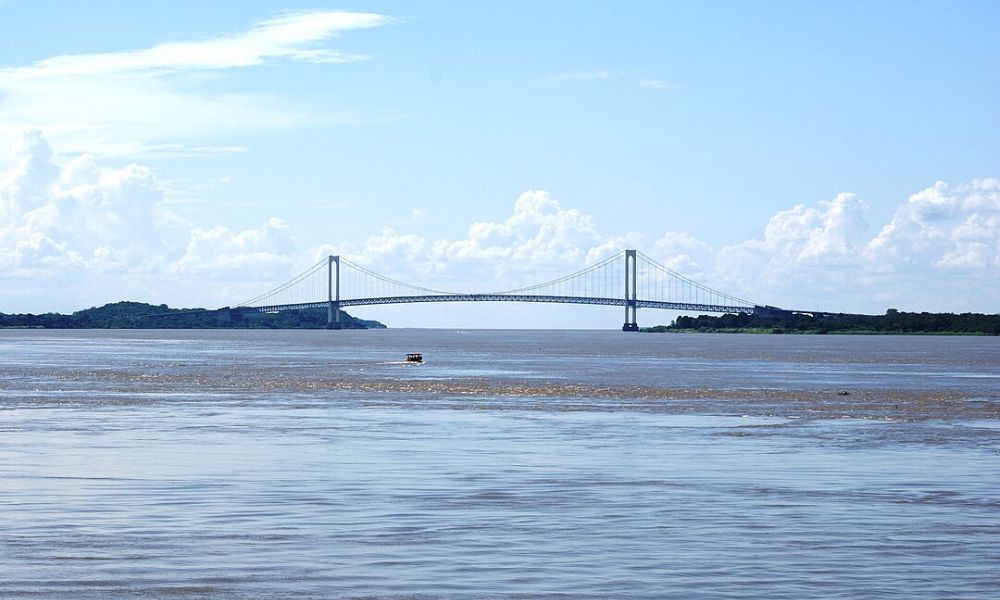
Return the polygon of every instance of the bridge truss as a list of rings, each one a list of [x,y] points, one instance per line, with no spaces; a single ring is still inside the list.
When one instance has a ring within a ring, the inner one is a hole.
[[[268,292],[232,308],[241,312],[268,312],[323,307],[328,308],[328,328],[340,329],[340,308],[359,306],[438,302],[530,302],[616,306],[625,308],[624,331],[638,331],[636,309],[645,308],[720,313],[753,313],[756,307],[754,303],[734,297],[694,281],[667,268],[641,252],[629,249],[566,276],[539,284],[505,291],[485,293],[458,293],[431,289],[402,282],[374,272],[344,257],[330,256],[320,261],[293,279]]]

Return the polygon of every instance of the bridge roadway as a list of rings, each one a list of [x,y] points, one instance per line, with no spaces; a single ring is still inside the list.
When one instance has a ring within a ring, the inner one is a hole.
[[[531,302],[620,306],[632,305],[629,300],[621,298],[502,294],[442,294],[342,299],[335,303],[341,308],[360,306],[438,302]],[[636,299],[633,304],[637,308],[648,308],[687,311],[722,313],[741,313],[752,314],[755,310],[755,306],[735,306],[641,300]],[[244,312],[272,312],[310,308],[324,308],[330,305],[329,301],[310,302],[260,306],[234,306],[230,310]]]

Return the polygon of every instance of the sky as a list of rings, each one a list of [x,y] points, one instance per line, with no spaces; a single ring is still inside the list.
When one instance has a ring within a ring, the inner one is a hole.
[[[636,248],[691,279],[763,305],[878,314],[887,309],[997,313],[1000,299],[1000,2],[338,2],[198,1],[147,2],[0,0],[0,313],[70,311],[120,300],[212,307],[236,304],[281,284],[331,252],[399,280],[431,288],[483,292],[541,282],[555,274],[572,273],[624,248]],[[621,326],[620,308],[524,304],[455,304],[363,308],[350,312],[395,326],[608,328]],[[675,313],[640,311],[641,326],[669,322]]]

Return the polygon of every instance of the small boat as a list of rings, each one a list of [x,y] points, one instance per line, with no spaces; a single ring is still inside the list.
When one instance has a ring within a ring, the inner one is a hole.
[[[406,362],[419,363],[423,363],[423,358],[421,353],[408,353],[406,356]]]

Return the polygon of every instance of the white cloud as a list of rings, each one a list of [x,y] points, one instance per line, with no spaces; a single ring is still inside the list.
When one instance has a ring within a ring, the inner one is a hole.
[[[446,254],[449,259],[462,261],[486,258],[501,259],[512,266],[528,264],[579,264],[589,247],[600,240],[590,215],[585,215],[576,209],[564,209],[545,191],[526,191],[515,200],[512,217],[501,223],[482,222],[471,225],[466,239],[449,243],[446,248]]]
[[[964,197],[962,204],[963,208],[970,211],[981,210],[988,211],[994,213],[1000,213],[1000,179],[994,178],[975,179],[969,184],[963,187]]]
[[[432,254],[426,239],[415,234],[401,234],[389,227],[383,227],[380,233],[368,237],[360,247],[350,243],[338,247],[330,246],[321,246],[317,257],[328,254],[341,254],[370,268],[391,272],[393,264],[410,264],[422,262]]]
[[[159,260],[164,232],[154,224],[158,220],[170,221],[159,205],[164,192],[147,168],[132,164],[118,170],[98,168],[88,156],[81,157],[62,167],[56,164],[51,147],[38,131],[27,131],[13,152],[18,166],[0,182],[0,262],[9,272],[36,275],[40,272],[57,268],[59,264],[70,264],[89,269],[139,268]]]
[[[205,229],[197,228],[192,230],[184,255],[170,266],[171,271],[190,276],[243,281],[247,279],[270,280],[286,276],[294,258],[295,246],[286,224],[280,218],[271,218],[268,222],[257,228],[236,232],[222,226]]]
[[[606,241],[597,231],[592,218],[576,209],[565,209],[545,191],[526,191],[515,200],[511,216],[502,222],[477,222],[470,225],[466,237],[458,240],[430,240],[414,233],[399,233],[388,227],[358,245],[350,243],[333,246],[321,246],[316,253],[316,259],[329,254],[343,255],[371,269],[414,284],[459,291],[489,291],[538,282],[546,277],[557,277],[584,264],[591,264],[617,252],[620,248],[606,253],[599,247]],[[428,277],[434,278],[433,284],[427,281]]]
[[[880,311],[884,302],[931,310],[986,310],[1000,303],[1000,180],[986,179],[955,187],[940,182],[909,197],[873,237],[867,230],[865,203],[848,193],[814,207],[797,206],[772,216],[765,229],[763,239],[749,240],[722,248],[715,256],[715,272],[725,289],[735,289],[757,301],[793,307],[851,311]]]
[[[1000,179],[981,179],[955,188],[941,181],[909,197],[906,203],[899,207],[892,218],[867,245],[864,255],[878,270],[893,271],[930,263],[942,269],[993,268],[993,276],[1000,265]]]
[[[286,14],[257,23],[245,32],[198,41],[161,43],[145,49],[119,52],[55,56],[24,66],[0,69],[0,144],[8,144],[24,126],[38,127],[57,140],[64,151],[96,153],[113,156],[184,156],[242,151],[241,145],[204,143],[221,135],[262,131],[314,123],[335,123],[355,121],[360,116],[346,112],[314,111],[272,94],[201,92],[194,74],[250,67],[281,60],[317,63],[360,61],[367,57],[326,48],[322,44],[344,32],[386,25],[391,19],[379,14],[335,11],[307,11]]]
[[[811,303],[807,308],[817,308],[814,302],[826,303],[832,296],[855,292],[856,275],[863,269],[861,253],[865,244],[867,206],[853,194],[842,193],[830,201],[821,201],[814,208],[800,205],[779,212],[770,218],[764,229],[763,239],[752,239],[722,247],[715,255],[714,272],[718,287],[762,303],[799,308]],[[860,311],[854,299],[845,311]],[[831,306],[838,303],[830,299]]]
[[[592,70],[571,71],[554,74],[547,77],[548,81],[559,82],[588,81],[616,79],[620,79],[630,76],[628,72],[621,70],[596,69]],[[681,86],[667,80],[652,78],[640,78],[636,81],[639,86],[647,89],[659,91],[668,90],[678,90]]]
[[[79,308],[91,297],[100,302],[124,299],[158,300],[157,293],[175,297],[180,289],[190,294],[192,285],[203,286],[206,281],[237,281],[241,284],[231,288],[245,295],[257,289],[259,281],[285,278],[297,254],[285,224],[276,218],[258,228],[235,232],[223,227],[191,228],[165,208],[165,189],[147,166],[131,164],[121,168],[105,168],[87,154],[61,164],[46,140],[38,130],[24,131],[13,152],[16,166],[0,178],[0,295],[0,306],[36,287],[47,290],[41,296],[48,302],[73,303],[69,308]]]
[[[861,255],[865,242],[867,206],[853,194],[843,193],[829,201],[820,202],[815,208],[799,205],[772,215],[765,227],[762,239],[752,239],[723,247],[716,252],[712,271],[716,285],[727,291],[769,304],[781,304],[788,291],[824,291],[828,294],[849,281],[855,271],[861,268]]]
[[[942,256],[934,265],[944,269],[984,269],[992,265],[997,266],[997,255],[996,250],[986,243],[980,242],[956,242],[953,247]]]
[[[706,277],[706,269],[711,265],[713,253],[712,247],[704,242],[685,232],[668,232],[659,239],[655,241],[651,250],[652,256],[661,264],[667,268],[691,278]]]
[[[810,263],[819,265],[848,264],[854,262],[858,244],[862,242],[862,236],[867,224],[865,220],[867,209],[864,203],[852,194],[845,193],[828,202],[820,202],[818,208],[808,208],[801,205],[778,213],[770,219],[765,229],[764,245],[782,261],[790,260],[796,263]]]
[[[611,237],[601,236],[601,242],[591,247],[587,252],[585,265],[592,265],[618,254],[622,249],[629,248],[636,249],[649,247],[648,239],[645,235],[635,232],[630,232],[625,234]]]
[[[331,11],[303,11],[290,13],[256,23],[246,32],[201,41],[162,43],[146,49],[121,52],[55,56],[23,67],[0,69],[0,81],[8,84],[73,77],[87,77],[111,75],[130,75],[153,76],[188,70],[223,69],[256,66],[269,60],[281,58],[311,62],[347,62],[366,58],[316,46],[344,31],[382,26],[389,20],[380,14]]]
[[[639,85],[644,88],[654,90],[675,90],[680,89],[680,86],[671,82],[659,79],[644,78],[639,80]]]

